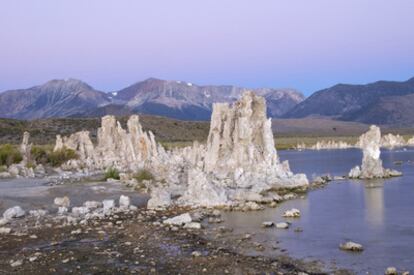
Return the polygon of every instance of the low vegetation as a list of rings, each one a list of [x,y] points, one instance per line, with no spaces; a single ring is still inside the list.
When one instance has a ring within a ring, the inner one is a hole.
[[[49,153],[48,160],[51,166],[55,167],[59,166],[68,161],[72,159],[76,159],[79,157],[78,156],[75,151],[71,149],[64,148],[62,149],[57,151],[53,151]]]
[[[133,175],[133,178],[139,182],[142,182],[146,180],[153,180],[154,178],[153,174],[149,171],[145,169],[141,169]]]
[[[105,180],[109,179],[113,179],[118,180],[120,179],[119,171],[115,168],[113,167],[111,167],[107,169],[104,176]]]
[[[8,166],[15,163],[20,163],[18,162],[22,161],[22,156],[17,147],[10,144],[3,144],[5,145],[0,145],[0,166],[6,165]]]

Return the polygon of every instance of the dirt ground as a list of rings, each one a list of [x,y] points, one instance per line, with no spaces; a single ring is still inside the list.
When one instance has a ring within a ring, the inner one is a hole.
[[[174,216],[180,212],[159,213],[140,209],[136,212],[124,214],[116,214],[101,220],[94,220],[82,225],[63,226],[54,219],[43,220],[38,228],[39,221],[26,221],[16,228],[15,233],[0,236],[0,274],[182,274],[326,274],[321,272],[317,263],[307,263],[284,256],[273,258],[258,256],[247,256],[239,254],[231,240],[228,244],[222,240],[208,239],[206,229],[187,229],[162,225],[161,220],[167,216]],[[350,274],[345,271],[337,271],[336,274]]]

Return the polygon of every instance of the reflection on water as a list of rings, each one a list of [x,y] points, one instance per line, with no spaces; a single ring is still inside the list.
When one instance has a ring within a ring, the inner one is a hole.
[[[262,242],[268,248],[262,253],[251,249],[243,252],[250,254],[264,253],[269,256],[281,253],[272,249],[271,245],[279,241],[278,245],[287,250],[289,255],[300,258],[323,260],[328,267],[337,266],[354,270],[359,274],[383,274],[385,269],[389,266],[395,266],[401,270],[414,271],[414,149],[409,150],[387,151],[382,151],[382,159],[385,167],[399,170],[403,172],[403,177],[381,180],[366,181],[348,180],[331,182],[327,187],[309,192],[306,198],[293,200],[282,203],[279,207],[267,209],[263,211],[246,213],[234,212],[225,213],[224,217],[225,225],[234,229],[233,234],[254,234],[253,241]],[[312,151],[280,151],[281,160],[288,160],[293,171],[306,173],[310,177],[329,173],[333,176],[346,175],[350,169],[356,165],[360,164],[362,155],[360,150],[352,149],[348,150]],[[261,227],[262,222],[268,220],[277,222],[287,220],[282,217],[284,211],[293,208],[298,208],[302,214],[299,219],[289,219],[292,224],[290,230],[265,229]],[[337,249],[340,243],[350,240],[363,244],[365,250],[361,253],[348,253]],[[293,230],[298,227],[302,228],[304,232],[298,233]],[[393,161],[402,161],[403,165],[395,166]]]
[[[373,226],[381,226],[384,221],[384,180],[377,179],[379,180],[366,181],[364,191],[364,197],[366,212],[365,218],[367,223],[369,223]]]

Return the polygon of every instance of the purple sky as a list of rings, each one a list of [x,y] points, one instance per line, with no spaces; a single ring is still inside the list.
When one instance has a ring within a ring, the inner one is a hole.
[[[381,79],[390,80],[405,80],[414,76],[414,0],[288,0],[211,0],[205,1],[183,0],[119,1],[93,0],[44,0],[38,1],[0,0],[0,91],[33,86],[54,78],[78,78],[103,91],[116,90],[149,77],[173,80],[184,80],[199,84],[232,84],[249,87],[294,87],[307,94],[337,83],[365,83]]]

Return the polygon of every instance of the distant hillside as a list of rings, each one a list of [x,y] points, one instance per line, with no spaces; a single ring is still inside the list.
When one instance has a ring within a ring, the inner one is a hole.
[[[409,80],[404,82],[386,81],[380,81],[365,85],[351,85],[339,84],[330,88],[316,92],[311,96],[287,112],[283,117],[290,118],[302,118],[312,116],[318,116],[329,117],[340,120],[351,121],[374,124],[391,124],[397,126],[414,126],[414,104],[414,77]]]
[[[17,144],[20,143],[24,131],[30,132],[31,136],[31,141],[36,144],[54,144],[56,135],[58,134],[65,135],[69,135],[77,131],[86,130],[90,131],[92,140],[96,139],[96,131],[101,122],[99,118],[60,118],[58,119],[45,119],[26,121],[11,119],[0,119],[0,144],[7,143]],[[140,115],[140,122],[145,130],[151,130],[154,134],[157,140],[163,142],[188,142],[196,140],[203,141],[206,139],[209,129],[209,123],[205,122],[183,121],[154,116]],[[128,117],[118,117],[123,127],[126,127],[126,122]]]
[[[242,94],[249,89],[232,86],[200,86],[190,83],[178,81],[168,81],[151,78],[144,81],[139,82],[117,92],[105,93],[94,89],[84,82],[72,79],[66,80],[53,80],[41,85],[26,89],[12,90],[0,93],[0,117],[6,118],[27,119],[74,117],[96,117],[108,114],[119,115],[126,115],[137,113],[156,115],[185,120],[210,120],[212,104],[216,102],[235,102]],[[264,89],[251,89],[256,93],[265,97],[268,105],[268,114],[272,117],[280,117],[304,99],[303,95],[295,90],[287,89]]]
[[[22,136],[24,131],[29,131],[31,134],[31,142],[38,144],[55,144],[55,138],[57,134],[68,135],[81,130],[86,130],[90,131],[92,140],[96,140],[96,131],[100,124],[100,118],[60,118],[58,119],[43,119],[27,121],[11,119],[0,119],[0,144],[8,143],[17,144],[21,142]],[[337,121],[324,118],[305,118],[301,119],[272,119],[272,126],[276,139],[276,145],[278,146],[284,143],[291,143],[293,139],[295,144],[301,142],[303,137],[310,137],[314,138],[323,137],[341,137],[358,136],[367,130],[369,125],[353,122]],[[144,115],[140,115],[140,121],[143,126],[144,130],[151,130],[155,135],[156,140],[164,143],[168,143],[172,142],[182,144],[182,142],[189,144],[195,140],[202,142],[206,141],[211,123],[203,121],[186,121],[170,119],[163,117]],[[390,132],[408,135],[414,135],[414,129],[408,128],[402,128],[382,127],[382,132],[385,134]],[[125,128],[126,126],[127,116],[122,116],[117,118]]]

